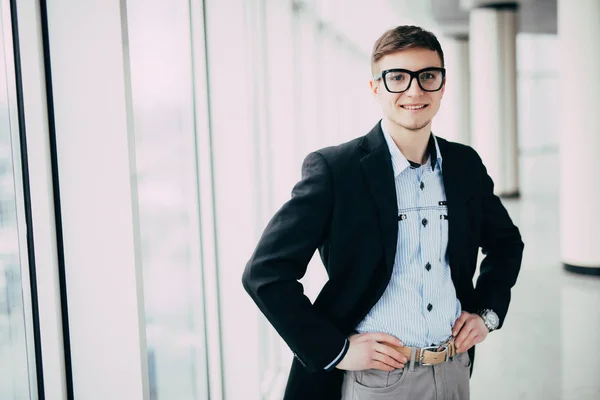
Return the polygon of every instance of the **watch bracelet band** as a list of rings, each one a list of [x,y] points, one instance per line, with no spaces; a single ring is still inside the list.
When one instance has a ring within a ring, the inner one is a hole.
[[[488,329],[489,332],[491,332],[495,330],[497,328],[495,328],[490,324],[485,316],[488,312],[492,312],[496,313],[493,310],[489,309],[483,309],[479,311],[478,314],[483,320],[485,325]]]

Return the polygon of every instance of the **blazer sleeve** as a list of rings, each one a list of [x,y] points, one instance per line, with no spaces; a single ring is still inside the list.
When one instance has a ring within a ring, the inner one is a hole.
[[[310,301],[304,294],[303,286],[298,280],[304,276],[307,266],[315,251],[323,242],[328,232],[332,214],[333,196],[333,185],[330,168],[321,153],[315,152],[307,155],[302,167],[302,179],[293,188],[291,198],[274,216],[265,229],[253,254],[247,264],[242,277],[243,286],[262,312],[292,350],[296,358],[310,371],[314,371],[333,368],[332,363],[346,347],[346,336],[312,305]]]
[[[499,317],[500,321],[498,329],[502,327],[507,313],[511,297],[511,288],[515,285],[521,264],[524,245],[519,230],[513,223],[508,213],[498,197],[494,193],[494,184],[478,154],[477,157],[481,178],[482,212],[482,225],[480,246],[485,256],[480,267],[480,272],[475,289],[480,309],[493,309]]]

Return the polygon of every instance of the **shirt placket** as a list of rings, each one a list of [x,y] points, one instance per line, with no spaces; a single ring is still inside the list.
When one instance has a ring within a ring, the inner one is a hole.
[[[432,246],[434,242],[432,233],[435,228],[435,222],[432,218],[426,206],[428,184],[429,169],[426,164],[421,168],[419,168],[417,173],[419,188],[417,203],[420,218],[422,222],[420,232],[420,249],[421,263],[423,267],[421,272],[422,280],[422,312],[424,316],[425,324],[425,337],[428,342],[427,345],[431,345],[432,319],[433,311],[435,306],[432,300],[433,296],[432,289],[432,276],[434,275],[431,270],[435,262],[432,256]]]

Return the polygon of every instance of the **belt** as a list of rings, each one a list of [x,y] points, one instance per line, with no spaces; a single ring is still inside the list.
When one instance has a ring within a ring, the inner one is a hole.
[[[456,351],[453,338],[438,346],[434,346],[419,348],[414,348],[406,346],[402,347],[398,347],[393,345],[385,344],[396,350],[405,356],[410,361],[417,362],[418,364],[423,366],[440,364],[446,362],[456,355]],[[413,354],[415,354],[415,358],[411,359]]]

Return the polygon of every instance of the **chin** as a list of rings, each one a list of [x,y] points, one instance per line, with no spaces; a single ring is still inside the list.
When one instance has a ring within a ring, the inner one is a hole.
[[[424,122],[416,122],[412,121],[408,122],[398,121],[397,123],[404,128],[413,131],[418,131],[428,126],[430,121]]]

